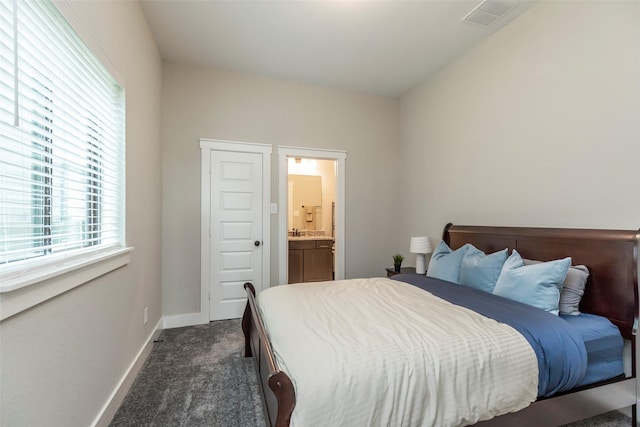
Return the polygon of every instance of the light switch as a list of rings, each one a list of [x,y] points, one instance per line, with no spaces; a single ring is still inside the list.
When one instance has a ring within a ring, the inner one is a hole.
[[[277,214],[278,212],[278,204],[276,203],[271,203],[270,208],[270,213],[273,214]]]

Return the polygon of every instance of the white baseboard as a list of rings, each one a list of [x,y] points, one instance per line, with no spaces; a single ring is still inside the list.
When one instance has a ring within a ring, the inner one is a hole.
[[[190,326],[209,323],[209,320],[203,317],[198,311],[197,313],[191,313],[178,315],[166,316],[163,317],[163,329],[167,329]]]
[[[124,399],[132,384],[151,351],[153,346],[153,342],[157,339],[161,332],[163,320],[160,319],[152,332],[136,356],[112,393],[109,398],[100,411],[92,424],[92,427],[107,427]]]

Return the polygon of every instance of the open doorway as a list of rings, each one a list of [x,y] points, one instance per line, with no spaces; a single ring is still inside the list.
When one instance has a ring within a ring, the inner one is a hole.
[[[287,239],[288,283],[298,283],[334,280],[335,228],[335,199],[336,195],[335,160],[300,157],[287,157]]]
[[[279,284],[344,279],[344,172],[346,153],[342,151],[323,150],[287,147],[279,147],[279,191],[280,195],[279,236]]]

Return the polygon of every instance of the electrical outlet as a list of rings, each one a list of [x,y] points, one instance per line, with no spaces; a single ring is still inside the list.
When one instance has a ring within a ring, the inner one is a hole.
[[[143,321],[145,325],[148,323],[148,318],[149,308],[145,306],[144,311]]]

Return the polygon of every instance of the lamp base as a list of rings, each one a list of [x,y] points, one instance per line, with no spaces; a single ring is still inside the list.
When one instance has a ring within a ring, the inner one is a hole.
[[[425,254],[417,254],[416,257],[416,273],[422,275],[426,274],[426,258]]]

